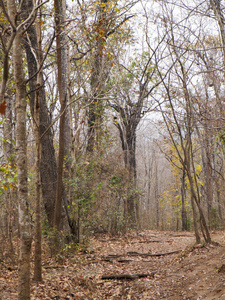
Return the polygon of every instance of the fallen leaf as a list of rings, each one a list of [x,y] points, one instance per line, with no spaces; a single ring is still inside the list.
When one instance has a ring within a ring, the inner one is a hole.
[[[4,100],[0,105],[0,114],[5,115],[6,109],[7,105],[6,107],[6,103]]]

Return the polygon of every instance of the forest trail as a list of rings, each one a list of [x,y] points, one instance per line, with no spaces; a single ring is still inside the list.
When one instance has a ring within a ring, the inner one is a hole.
[[[72,250],[68,248],[56,260],[48,257],[47,247],[43,254],[43,282],[39,284],[32,282],[31,290],[33,299],[74,299],[78,300],[116,299],[120,300],[125,299],[170,299],[174,300],[185,299],[195,300],[206,299],[212,300],[225,299],[225,264],[225,231],[212,232],[212,239],[220,246],[208,245],[201,245],[193,246],[195,241],[194,234],[189,232],[171,232],[143,231],[138,233],[134,231],[125,237],[112,238],[107,235],[102,235],[97,238],[92,238],[87,249]],[[16,299],[16,290],[17,270],[9,262],[0,263],[0,299]],[[101,279],[109,275],[113,277],[127,277],[116,279]]]

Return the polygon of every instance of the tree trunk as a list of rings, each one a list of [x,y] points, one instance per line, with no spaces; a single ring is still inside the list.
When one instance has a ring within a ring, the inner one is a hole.
[[[158,231],[159,229],[159,210],[160,212],[159,205],[159,198],[158,183],[158,169],[157,162],[155,162],[155,195],[156,211],[156,227]],[[154,154],[154,158],[156,159],[155,155],[155,151]]]
[[[6,115],[5,121],[3,124],[3,134],[4,138],[3,149],[4,154],[5,162],[11,166],[11,170],[15,170],[15,161],[13,157],[14,152],[13,143],[13,118],[12,114],[13,108],[13,99],[10,97],[5,97],[6,107],[6,111],[5,115]],[[12,240],[12,236],[13,232],[12,232],[13,204],[13,192],[11,188],[9,188],[6,192],[6,209],[7,217],[6,215],[7,221],[7,236],[9,240],[10,250],[9,249],[10,254],[14,254],[14,252]],[[12,177],[15,175],[11,175]]]
[[[66,125],[69,121],[69,111],[66,107],[68,101],[67,88],[67,51],[66,46],[65,23],[65,1],[54,0],[55,14],[56,35],[57,57],[58,81],[59,100],[61,105],[60,114],[59,141],[58,165],[57,176],[56,200],[55,204],[54,219],[54,226],[58,231],[60,227],[62,208],[63,188],[63,172],[64,154],[66,153],[65,148],[70,146],[65,144],[68,139],[64,138],[67,134],[70,140],[70,129],[66,130]],[[68,122],[65,121],[68,120]]]
[[[212,165],[211,163],[213,154],[212,153],[212,147],[211,142],[210,129],[208,126],[208,124],[205,124],[205,147],[204,147],[206,154],[206,168],[205,172],[206,176],[206,197],[207,205],[208,219],[208,223],[209,229],[211,229],[212,223],[211,217],[212,213],[213,193],[213,182]]]
[[[39,121],[40,124],[39,129],[41,140],[41,153],[40,170],[42,193],[43,200],[49,226],[52,227],[53,225],[54,213],[56,189],[57,173],[57,167],[54,148],[53,144],[53,140],[52,129],[49,127],[51,123],[48,113],[46,102],[45,91],[42,77],[39,90],[40,105],[39,112]],[[37,70],[38,72],[37,59],[41,60],[40,59],[38,49],[37,33],[34,24],[28,28],[28,38],[25,39],[24,46],[26,53],[29,77],[32,78],[29,80],[30,94],[30,104],[32,116],[34,116],[35,102],[35,91],[37,87]],[[23,7],[23,14],[24,18],[28,16],[29,12],[33,10],[33,2],[30,0],[25,0]]]
[[[128,191],[128,195],[126,204],[126,208],[125,210],[129,218],[129,222],[131,226],[138,222],[139,209],[138,204],[139,206],[139,201],[138,197],[135,192],[137,175],[136,168],[136,132],[137,124],[132,118],[133,112],[129,115],[126,116],[126,120],[123,116],[125,115],[124,109],[121,107],[113,106],[118,113],[119,111],[121,118],[121,124],[115,122],[115,126],[119,129],[120,138],[123,152],[124,156],[124,161],[125,167],[129,174],[129,179],[130,185]]]
[[[35,226],[35,245],[34,268],[34,281],[42,281],[42,270],[41,255],[42,251],[41,247],[42,243],[41,228],[41,187],[40,172],[41,150],[40,127],[40,92],[39,88],[42,83],[42,74],[41,69],[37,75],[37,89],[35,95],[34,116],[33,114],[34,120],[34,133],[36,145],[36,203]],[[42,56],[41,37],[41,26],[40,28],[41,20],[41,10],[37,26],[38,30],[38,45],[39,55],[37,63],[39,68],[41,62],[43,58]]]
[[[18,193],[19,203],[18,207],[19,213],[20,239],[20,248],[18,266],[18,299],[23,300],[30,299],[30,263],[31,245],[32,239],[28,198],[27,175],[27,160],[26,147],[27,143],[26,138],[26,89],[23,70],[22,49],[22,30],[20,29],[15,37],[13,45],[13,51],[14,73],[16,89],[16,119],[17,117],[16,126],[16,156],[18,176]]]
[[[197,206],[199,213],[200,217],[200,221],[202,225],[202,232],[205,239],[206,243],[211,243],[211,239],[207,224],[205,218],[200,202],[200,195],[195,168],[193,156],[192,138],[193,118],[193,110],[191,101],[187,84],[188,80],[187,79],[187,74],[181,61],[179,57],[177,56],[180,65],[182,76],[182,84],[183,86],[186,109],[187,123],[187,144],[185,148],[183,143],[182,145],[184,153],[184,159],[183,166],[186,167],[187,174],[190,185],[191,194]],[[196,187],[196,192],[194,186],[194,182]]]
[[[200,244],[201,240],[198,229],[197,220],[197,215],[196,208],[193,197],[191,194],[191,202],[193,214],[194,231],[195,233],[196,243],[199,244]]]
[[[187,168],[187,175],[189,180],[191,193],[191,198],[192,196],[196,205],[197,205],[200,217],[200,221],[202,222],[202,230],[203,228],[204,232],[202,232],[205,238],[205,240],[207,243],[211,243],[211,239],[207,224],[205,218],[204,214],[203,213],[201,205],[197,196],[194,189],[194,185],[191,173],[189,168]]]
[[[103,53],[104,46],[106,42],[107,38],[107,7],[109,2],[106,0],[101,0],[97,8],[98,9],[97,16],[97,21],[95,25],[96,29],[96,46],[95,44],[93,55],[92,72],[90,80],[92,102],[89,106],[88,113],[88,131],[87,152],[92,153],[97,145],[98,148],[101,143],[101,137],[102,119],[104,111],[104,106],[101,99],[99,99],[107,77],[106,71],[106,67],[104,64],[104,59],[105,55]]]
[[[182,171],[181,186],[181,192],[182,208],[182,229],[183,231],[187,230],[187,219],[185,205],[185,197],[186,199],[185,190],[185,178],[186,174],[184,166]]]

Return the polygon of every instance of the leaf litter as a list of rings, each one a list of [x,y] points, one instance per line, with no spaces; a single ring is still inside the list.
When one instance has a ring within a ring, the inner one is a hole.
[[[195,245],[194,233],[186,232],[179,233],[173,232],[147,231],[131,232],[124,237],[114,238],[107,235],[91,238],[87,251],[82,251],[78,248],[72,248],[68,251],[64,251],[59,258],[51,258],[47,250],[43,251],[43,282],[39,283],[31,281],[31,299],[65,299],[88,300],[108,299],[117,300],[129,299],[133,300],[138,299],[169,299],[173,300],[186,299],[194,300],[201,299],[225,299],[225,245],[224,240],[225,232],[217,231],[212,233],[212,238],[219,245]],[[1,260],[0,265],[0,299],[17,299],[17,269],[12,260]],[[45,250],[46,245],[42,245]]]

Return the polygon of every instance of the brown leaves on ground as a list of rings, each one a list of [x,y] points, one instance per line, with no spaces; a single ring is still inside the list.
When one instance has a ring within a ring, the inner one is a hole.
[[[138,233],[134,232],[125,237],[111,238],[106,235],[92,239],[86,252],[74,248],[64,252],[55,259],[49,258],[45,245],[43,245],[43,283],[32,282],[31,289],[32,299],[74,299],[79,300],[110,299],[114,300],[131,299],[188,299],[192,300],[203,299],[225,299],[225,275],[223,271],[225,255],[224,232],[216,232],[212,234],[213,241],[219,242],[221,246],[209,245],[194,245],[195,240],[193,233],[158,232],[154,231],[146,231]],[[17,269],[11,260],[0,260],[0,299],[16,299],[17,295]],[[101,276],[113,275],[116,279],[103,280]],[[143,274],[150,275],[143,278]],[[125,279],[120,275],[127,275]],[[163,254],[156,257],[155,254]],[[175,253],[182,249],[180,253]]]

